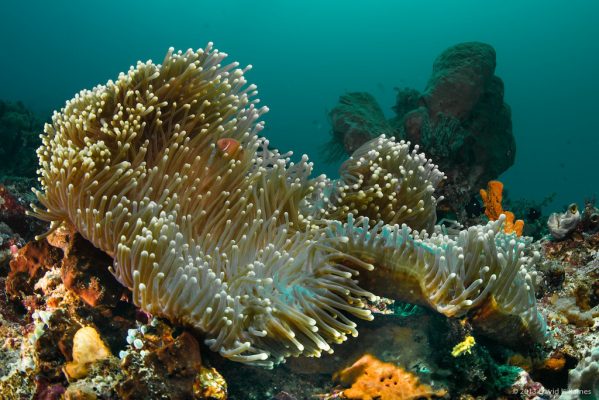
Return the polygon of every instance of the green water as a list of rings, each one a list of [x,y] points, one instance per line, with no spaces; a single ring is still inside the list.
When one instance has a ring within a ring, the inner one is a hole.
[[[259,86],[261,101],[270,107],[265,134],[279,148],[307,154],[316,162],[317,170],[334,176],[338,165],[325,165],[317,149],[330,138],[326,114],[345,91],[367,91],[373,94],[390,117],[396,86],[424,89],[434,58],[444,49],[459,42],[476,40],[492,44],[497,52],[497,74],[505,81],[505,100],[512,107],[513,129],[517,144],[516,164],[502,176],[511,197],[539,199],[557,191],[554,209],[599,193],[599,1],[415,1],[385,0],[357,1],[203,1],[107,1],[100,2],[60,1],[1,2],[0,11],[0,100],[20,100],[37,112],[47,116],[78,91],[107,81],[139,60],[161,60],[169,46],[183,49],[203,47],[209,40],[243,64],[255,66],[248,78]]]

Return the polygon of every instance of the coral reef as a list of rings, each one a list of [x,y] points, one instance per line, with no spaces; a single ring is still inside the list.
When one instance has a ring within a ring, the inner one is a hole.
[[[4,184],[0,183],[0,238],[0,250],[9,250],[10,246],[14,245],[21,248],[24,243],[33,239],[35,235],[47,229],[47,224],[36,218],[26,215],[26,211],[29,205],[35,198],[31,192],[31,186],[32,180],[28,179],[7,179]]]
[[[295,165],[287,163],[282,155],[267,148],[267,143],[256,136],[263,124],[257,121],[266,108],[257,109],[251,99],[255,87],[247,84],[236,63],[220,66],[226,55],[209,47],[204,50],[168,54],[161,66],[143,62],[116,81],[86,92],[69,102],[61,113],[55,114],[39,151],[45,193],[37,192],[47,210],[36,209],[37,216],[53,222],[53,229],[64,223],[75,226],[78,232],[115,259],[114,272],[119,281],[133,290],[133,301],[148,312],[193,326],[206,334],[208,346],[233,360],[269,365],[287,355],[316,355],[355,332],[354,324],[334,309],[367,319],[371,314],[361,308],[362,296],[372,296],[355,285],[347,268],[340,265],[341,259],[358,260],[326,244],[325,232],[308,229],[300,202],[321,183],[307,180],[312,166],[305,159]],[[84,130],[70,129],[73,117]]]
[[[534,381],[526,371],[521,370],[511,388],[508,392],[513,398],[527,400],[550,400],[549,391],[543,387],[540,383]]]
[[[543,243],[546,254],[548,259],[563,261],[573,265],[584,265],[590,262],[594,254],[593,252],[599,247],[599,230],[594,221],[599,210],[594,206],[594,201],[590,200],[585,203],[585,207],[581,215],[576,204],[571,204],[564,213],[556,213],[552,214],[547,222],[549,229],[550,235],[546,237]]]
[[[585,200],[585,206],[582,215],[581,223],[582,223],[581,230],[591,233],[599,232],[599,208],[595,207],[595,199]]]
[[[396,88],[396,100],[394,105],[392,108],[395,113],[395,117],[391,121],[391,126],[400,126],[404,115],[420,106],[420,100],[421,96],[420,92],[414,89],[408,88]]]
[[[53,247],[49,250],[46,242],[31,242],[10,262],[13,269],[25,265],[42,273],[35,273],[28,284],[21,287],[18,300],[10,301],[5,291],[7,283],[14,286],[15,276],[0,277],[0,334],[5,341],[0,350],[0,397],[5,399],[38,398],[42,399],[151,398],[186,399],[226,399],[226,385],[218,372],[200,362],[199,344],[193,336],[185,332],[174,332],[173,328],[155,319],[147,322],[147,316],[138,314],[129,302],[103,303],[90,307],[76,292],[65,288],[60,270],[67,259],[83,253],[81,239],[67,238],[70,255],[62,256],[61,250]],[[58,254],[51,258],[32,251],[33,246]],[[46,266],[53,258],[56,264],[43,269],[38,267],[42,262]],[[105,288],[109,282],[101,282]],[[107,279],[102,274],[99,279]]]
[[[488,80],[492,79],[495,70],[496,62],[495,50],[490,45],[478,42],[469,42],[455,45],[445,50],[434,61],[432,74],[428,82],[422,99],[432,118],[436,118],[443,114],[462,120],[467,118],[483,94]]]
[[[346,224],[331,224],[331,236],[347,238],[339,247],[342,251],[353,254],[359,254],[375,266],[373,272],[358,275],[360,286],[383,296],[415,304],[425,305],[447,316],[459,316],[476,309],[475,325],[480,331],[506,343],[514,345],[541,340],[546,332],[543,319],[537,312],[534,292],[535,282],[534,272],[529,272],[538,255],[523,253],[527,242],[514,236],[501,233],[504,217],[485,226],[474,226],[454,236],[413,232],[405,225],[391,227],[378,223],[372,229],[366,217],[355,221],[351,217]]]
[[[190,333],[186,332],[174,337],[173,332],[169,327],[153,321],[150,325],[145,325],[136,330],[130,330],[128,336],[128,342],[131,342],[128,350],[121,353],[122,365],[125,369],[124,379],[118,388],[119,396],[126,399],[153,398],[218,400],[227,398],[227,386],[221,375],[215,370],[202,364],[199,345],[197,341]]]
[[[479,309],[474,326],[484,334],[513,345],[538,341],[544,338],[544,322],[535,309],[534,274],[529,272],[536,256],[526,251],[527,242],[500,232],[504,219],[453,234],[433,232],[435,198],[430,194],[443,175],[422,155],[408,152],[408,145],[384,137],[364,144],[346,165],[342,186],[323,177],[309,178],[312,166],[304,156],[298,164],[290,163],[287,155],[268,149],[268,142],[257,135],[262,127],[259,117],[267,108],[256,108],[253,85],[247,86],[239,64],[220,65],[226,55],[209,46],[205,49],[175,53],[171,48],[162,64],[140,63],[114,81],[79,94],[47,123],[39,152],[42,190],[36,193],[44,208],[34,206],[35,215],[52,223],[51,230],[70,226],[115,260],[111,270],[122,284],[132,290],[132,301],[146,311],[198,329],[211,349],[231,360],[267,366],[293,355],[318,356],[357,332],[349,316],[372,319],[364,300],[378,294],[427,306],[447,316],[457,316]],[[388,211],[384,202],[373,207],[355,204],[364,193],[369,203],[387,195]],[[342,213],[333,220],[325,216],[338,209]],[[429,231],[413,231],[401,221]]]
[[[79,296],[81,300],[93,307],[101,305],[116,305],[125,292],[125,288],[119,284],[106,266],[112,265],[112,259],[92,245],[75,232],[68,232],[69,236],[65,246],[60,246],[65,254],[61,266],[62,280],[66,289],[70,290]]]
[[[464,128],[485,95],[484,80],[493,79],[494,53],[470,45],[442,56],[425,94],[400,89],[395,109],[402,117],[381,125],[367,118],[381,111],[369,95],[352,94],[334,116],[340,125],[353,129],[346,145],[354,152],[341,168],[340,180],[311,176],[312,166],[305,157],[292,164],[289,154],[269,149],[267,139],[258,137],[263,112],[237,64],[223,65],[225,55],[209,46],[205,49],[176,53],[171,50],[162,64],[140,63],[114,81],[79,94],[52,118],[39,151],[42,186],[33,213],[52,224],[49,232],[24,245],[44,227],[25,215],[25,181],[6,181],[0,192],[0,250],[5,260],[0,269],[0,397],[51,399],[115,398],[216,399],[397,398],[412,393],[424,398],[489,399],[548,399],[561,390],[564,399],[595,395],[599,316],[599,237],[596,206],[588,200],[574,228],[561,241],[548,236],[538,242],[519,235],[521,226],[503,209],[504,205],[528,220],[540,221],[539,205],[515,208],[502,204],[502,184],[491,181],[483,197],[489,222],[481,226],[481,203],[471,204],[472,216],[453,225],[437,225],[436,216],[444,193],[469,193],[470,188],[447,180],[437,166],[410,143],[382,135],[358,145],[364,135],[408,122],[412,135],[425,124],[438,124],[449,136],[428,137],[442,160],[469,140]],[[435,111],[407,120],[414,109]],[[351,109],[361,108],[361,119],[352,119]],[[450,99],[457,86],[463,96]]]
[[[23,293],[29,293],[33,291],[36,283],[45,275],[47,271],[56,267],[62,258],[62,252],[58,249],[51,246],[45,241],[31,241],[15,253],[10,262],[10,270],[7,277],[6,284],[7,293],[13,298],[17,298],[21,297]]]
[[[496,63],[494,50],[490,45],[477,42],[459,43],[447,49],[435,60],[431,77],[421,98],[421,107],[406,114],[403,119],[403,130],[407,139],[419,144],[439,165],[448,177],[448,185],[460,185],[472,193],[487,182],[496,178],[513,164],[515,157],[515,142],[512,133],[510,108],[503,101],[503,82],[494,73]],[[462,200],[446,194],[446,198],[456,201]]]
[[[545,211],[555,199],[556,193],[554,192],[541,200],[521,199],[514,200],[504,195],[503,201],[504,207],[510,210],[524,221],[523,235],[531,237],[535,240],[538,240],[548,233],[546,224],[547,218]]]
[[[583,232],[574,232],[570,237],[560,241],[556,241],[552,240],[543,242],[547,258],[554,260],[564,261],[573,265],[578,265],[578,266],[586,264],[592,259],[593,255],[591,251],[599,246],[599,233],[587,234]]]
[[[538,310],[544,315],[548,325],[549,335],[548,339],[542,346],[543,352],[532,352],[525,356],[517,354],[510,356],[510,362],[527,370],[533,379],[543,384],[550,395],[562,394],[564,398],[584,398],[581,393],[568,390],[569,372],[599,345],[599,337],[597,333],[599,328],[599,234],[586,231],[582,221],[570,236],[558,242],[549,235],[533,245],[541,253],[541,261],[536,265],[537,275],[537,283]]]
[[[0,147],[0,159],[2,159],[0,166],[0,177],[7,176],[35,177],[36,173],[36,165],[35,150],[40,144],[39,136],[43,127],[43,122],[38,118],[20,102],[13,103],[0,100],[0,142],[3,144]]]
[[[25,214],[25,208],[5,186],[0,184],[0,217],[2,221],[12,226],[17,226],[22,218]]]
[[[18,249],[18,247],[23,245],[24,241],[19,235],[14,233],[9,226],[4,223],[0,221],[0,266],[4,265],[9,261],[11,257]]]
[[[27,398],[32,398],[36,391],[36,383],[33,374],[28,373],[35,364],[35,350],[27,336],[31,329],[20,317],[22,311],[19,306],[8,300],[5,289],[6,278],[0,275],[0,337],[2,341],[0,348],[0,397],[9,400]]]
[[[347,345],[337,346],[334,354],[326,355],[320,360],[306,358],[292,359],[285,365],[295,374],[330,373],[348,368],[365,354],[370,354],[384,362],[391,363],[417,376],[420,382],[445,390],[454,398],[458,398],[469,393],[485,394],[485,398],[501,398],[511,392],[517,383],[518,375],[523,372],[520,368],[509,366],[501,356],[491,355],[485,348],[494,347],[477,335],[477,345],[470,348],[470,352],[465,352],[456,358],[452,354],[452,348],[471,335],[472,327],[467,320],[448,319],[418,306],[418,311],[406,315],[399,310],[392,314],[377,314],[373,322],[359,322],[360,337],[350,338]],[[330,390],[330,398],[334,398],[339,387]],[[535,383],[529,378],[530,384]]]

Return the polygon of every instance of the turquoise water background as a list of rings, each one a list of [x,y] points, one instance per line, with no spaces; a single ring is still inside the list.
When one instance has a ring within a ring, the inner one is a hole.
[[[307,153],[316,164],[317,170],[334,176],[338,165],[324,165],[318,148],[330,138],[327,111],[336,105],[338,97],[346,91],[368,91],[375,96],[389,117],[395,97],[394,86],[424,89],[435,57],[448,46],[465,41],[484,41],[494,46],[497,53],[497,73],[505,82],[507,103],[511,106],[517,153],[516,164],[501,177],[511,198],[541,199],[556,191],[557,197],[548,212],[599,193],[599,1],[402,1],[398,0],[292,1],[110,1],[3,1],[0,8],[0,99],[19,100],[46,117],[82,88],[90,88],[116,76],[138,60],[161,61],[169,46],[182,49],[203,47],[209,41],[243,65],[254,65],[247,78],[258,85],[262,102],[272,110],[265,116],[267,127],[264,134],[281,150],[293,149],[296,154]]]

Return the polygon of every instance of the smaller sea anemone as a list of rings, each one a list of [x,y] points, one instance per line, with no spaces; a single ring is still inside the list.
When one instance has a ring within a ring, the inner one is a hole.
[[[411,229],[432,231],[436,221],[436,204],[443,199],[434,197],[434,190],[446,176],[420,151],[418,144],[410,151],[410,142],[401,141],[396,142],[393,137],[388,138],[382,135],[358,148],[349,159],[342,164],[340,171],[341,179],[335,183],[326,217],[331,220],[347,220],[348,215],[367,217],[372,221],[381,221],[388,225],[407,224]]]

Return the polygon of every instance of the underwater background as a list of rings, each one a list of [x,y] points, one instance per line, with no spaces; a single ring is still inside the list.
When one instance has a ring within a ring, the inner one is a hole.
[[[457,399],[462,400],[594,400],[599,398],[599,101],[599,1],[323,1],[35,1],[0,3],[0,348],[0,399],[343,400]]]
[[[258,85],[262,103],[269,106],[264,133],[278,149],[309,154],[318,171],[335,178],[339,164],[325,163],[319,150],[331,138],[328,114],[343,93],[364,90],[374,96],[389,119],[395,98],[395,87],[423,89],[431,72],[433,59],[445,49],[459,42],[480,41],[493,45],[497,54],[496,74],[505,82],[505,101],[511,106],[513,129],[517,147],[515,164],[501,176],[510,198],[540,201],[556,192],[547,212],[598,194],[599,111],[599,3],[594,1],[416,1],[273,1],[110,1],[96,2],[52,1],[2,2],[0,17],[0,99],[22,102],[45,119],[76,92],[114,78],[128,66],[149,59],[160,62],[169,46],[182,49],[203,47],[209,41],[243,65],[253,64],[249,79]]]

